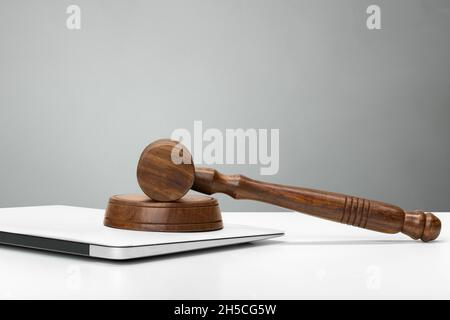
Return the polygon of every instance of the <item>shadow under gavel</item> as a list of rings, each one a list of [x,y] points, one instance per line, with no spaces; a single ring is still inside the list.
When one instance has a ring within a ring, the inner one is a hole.
[[[184,229],[180,231],[189,231],[216,230],[222,227],[219,209],[216,200],[212,198],[202,200],[193,205],[196,214],[185,209],[195,202],[189,198],[183,198],[190,189],[209,195],[216,193],[224,193],[235,199],[245,199],[263,202],[328,220],[389,234],[403,233],[416,240],[420,239],[426,242],[434,240],[440,235],[441,222],[435,215],[421,211],[405,211],[399,207],[381,202],[335,193],[304,188],[268,183],[254,180],[241,175],[224,175],[213,169],[205,168],[195,168],[190,152],[177,141],[163,139],[151,143],[143,152],[139,160],[137,172],[138,182],[142,190],[150,199],[144,200],[140,197],[139,201],[154,210],[159,209],[152,222],[161,227],[135,228],[141,230],[178,231],[161,226],[165,223],[177,224],[177,220],[183,220],[183,223],[189,223],[189,219],[193,220],[191,225],[199,224],[193,229]],[[120,199],[116,198],[116,205],[110,203],[110,218],[121,213],[118,208]],[[112,223],[107,211],[106,225],[133,229],[132,225]],[[122,217],[149,217],[145,213],[132,210]],[[123,201],[127,202],[126,196]]]

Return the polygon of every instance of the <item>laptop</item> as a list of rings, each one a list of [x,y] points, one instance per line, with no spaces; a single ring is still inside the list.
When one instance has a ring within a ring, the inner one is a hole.
[[[174,233],[134,231],[109,228],[103,225],[104,210],[65,206],[41,206],[37,207],[7,208],[0,210],[0,244],[23,247],[89,257],[114,260],[127,260],[169,254],[209,248],[220,247],[264,240],[284,235],[283,231],[240,225],[226,224],[222,230],[206,232]]]

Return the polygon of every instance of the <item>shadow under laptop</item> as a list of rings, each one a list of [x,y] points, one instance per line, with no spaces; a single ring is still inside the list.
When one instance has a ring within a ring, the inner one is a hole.
[[[236,244],[225,246],[205,248],[188,251],[172,253],[162,254],[156,256],[152,256],[123,260],[113,260],[81,255],[77,255],[45,250],[0,244],[0,250],[12,253],[22,253],[36,257],[49,257],[60,260],[65,259],[75,261],[92,262],[110,264],[124,264],[129,265],[152,261],[175,260],[200,255],[224,252],[237,251],[261,245],[261,243],[256,243],[249,242],[247,243]]]
[[[424,245],[424,244],[417,241],[407,239],[403,240],[387,240],[381,239],[379,240],[367,239],[329,240],[291,240],[287,241],[279,240],[271,240],[236,244],[225,246],[205,248],[196,250],[159,255],[127,260],[110,260],[86,256],[65,254],[57,252],[38,250],[32,248],[18,247],[14,247],[7,245],[0,245],[1,250],[20,252],[30,254],[34,256],[50,257],[58,259],[68,259],[74,261],[95,262],[97,263],[119,265],[130,265],[148,262],[152,262],[176,260],[199,256],[222,253],[238,253],[239,251],[246,250],[253,248],[258,248],[278,246],[296,246],[300,247],[315,246],[373,246],[412,245]],[[431,245],[446,242],[442,239],[425,245]]]

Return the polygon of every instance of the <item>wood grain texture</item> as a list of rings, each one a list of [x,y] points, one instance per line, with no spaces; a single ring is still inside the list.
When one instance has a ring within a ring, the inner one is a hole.
[[[254,180],[241,175],[224,175],[212,169],[206,168],[196,168],[195,181],[192,189],[207,194],[224,193],[236,199],[248,199],[268,203],[321,218],[379,232],[393,234],[401,232],[415,239],[420,239],[426,242],[434,240],[439,236],[441,228],[441,221],[433,214],[420,211],[406,212],[399,207],[381,202],[335,193],[310,189],[267,183]]]
[[[156,201],[174,201],[183,197],[189,190],[193,184],[195,169],[192,161],[192,157],[188,150],[176,141],[166,139],[162,139],[154,142],[147,146],[142,153],[138,163],[137,172],[138,183],[142,190],[147,196]],[[179,158],[185,160],[180,164],[174,163],[171,156],[175,153]]]
[[[325,191],[267,183],[250,179],[241,175],[224,175],[212,169],[204,168],[195,168],[192,162],[192,157],[186,149],[178,141],[164,140],[158,140],[147,147],[142,154],[138,167],[138,181],[142,189],[150,198],[160,201],[173,201],[179,199],[188,192],[190,188],[205,194],[224,193],[236,199],[246,199],[260,201],[325,219],[375,231],[392,234],[401,232],[415,239],[420,239],[427,242],[435,239],[439,236],[441,228],[441,221],[432,214],[421,211],[406,212],[397,206],[377,201]],[[181,152],[188,163],[177,164],[173,162],[171,156],[175,149],[175,153]]]
[[[217,200],[211,197],[199,195],[187,195],[178,201],[170,202],[161,202],[153,201],[145,195],[139,194],[133,194],[129,195],[119,195],[111,197],[109,201],[104,220],[104,225],[109,227],[132,230],[143,231],[174,232],[194,232],[218,230],[223,228],[221,213]]]

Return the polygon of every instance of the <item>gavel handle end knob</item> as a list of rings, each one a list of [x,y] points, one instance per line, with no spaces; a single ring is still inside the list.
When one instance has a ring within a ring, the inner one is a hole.
[[[405,234],[416,240],[419,239],[425,242],[429,242],[437,239],[440,233],[441,229],[441,221],[433,214],[417,210],[410,212],[405,212],[405,219],[402,231]]]

